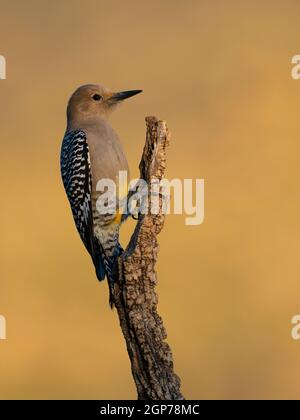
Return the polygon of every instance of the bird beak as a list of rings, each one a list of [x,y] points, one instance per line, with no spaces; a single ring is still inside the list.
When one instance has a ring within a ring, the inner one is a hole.
[[[129,98],[138,94],[142,92],[142,90],[129,90],[131,91],[126,91],[114,93],[109,99],[113,101],[121,101],[125,99]]]

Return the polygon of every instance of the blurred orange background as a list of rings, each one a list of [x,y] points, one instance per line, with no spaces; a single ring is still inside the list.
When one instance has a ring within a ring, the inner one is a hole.
[[[291,78],[291,57],[300,53],[300,1],[217,1],[173,0],[131,1],[77,0],[44,2],[31,0],[25,2],[0,0],[0,51],[7,59],[7,79],[0,81],[1,184],[0,313],[7,319],[7,341],[0,341],[0,398],[136,399],[128,358],[116,313],[109,310],[107,286],[97,282],[91,262],[76,232],[60,178],[59,153],[66,122],[65,111],[67,100],[75,88],[84,83],[99,83],[117,90],[144,89],[144,94],[127,101],[111,120],[123,141],[132,171],[136,175],[145,135],[144,116],[153,114],[167,121],[173,136],[168,158],[168,178],[205,178],[205,221],[200,227],[184,226],[184,216],[169,216],[160,238],[159,273],[159,311],[165,322],[175,361],[175,370],[181,376],[183,393],[189,399],[299,398],[300,343],[291,339],[291,317],[300,312],[299,251],[300,239],[300,196],[299,191],[300,161],[299,122],[300,82]],[[124,229],[122,236],[125,245],[134,227],[133,220]]]

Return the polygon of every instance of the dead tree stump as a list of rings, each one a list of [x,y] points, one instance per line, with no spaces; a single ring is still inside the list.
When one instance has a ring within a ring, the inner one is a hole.
[[[184,400],[180,390],[180,378],[174,373],[172,352],[169,346],[165,341],[167,335],[162,319],[157,312],[158,297],[155,288],[157,281],[155,266],[158,254],[158,245],[157,236],[163,228],[165,216],[162,210],[162,201],[160,196],[160,206],[158,214],[150,214],[140,215],[138,222],[129,244],[124,253],[119,259],[119,277],[115,285],[115,303],[131,363],[131,367],[138,394],[138,399],[145,400]],[[166,165],[166,149],[169,143],[170,136],[165,121],[160,121],[154,117],[146,117],[146,123],[147,127],[146,140],[140,165],[140,178],[145,180],[149,186],[153,178],[160,180],[164,177]]]

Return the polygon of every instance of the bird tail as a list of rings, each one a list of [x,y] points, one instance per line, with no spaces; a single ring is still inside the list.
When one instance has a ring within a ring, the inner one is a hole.
[[[114,298],[114,284],[118,278],[118,257],[123,253],[123,249],[118,241],[114,248],[111,252],[106,252],[101,245],[100,248],[100,257],[95,265],[96,273],[98,280],[103,281],[106,275],[108,283],[109,289],[109,303],[111,308],[113,308],[115,303]]]

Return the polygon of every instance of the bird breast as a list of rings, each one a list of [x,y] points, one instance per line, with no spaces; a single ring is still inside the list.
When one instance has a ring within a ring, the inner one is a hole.
[[[99,180],[108,179],[113,181],[116,183],[117,191],[117,198],[120,199],[124,198],[127,194],[127,185],[121,185],[119,190],[119,171],[127,171],[127,178],[129,181],[129,169],[127,160],[120,140],[117,134],[107,121],[100,122],[102,123],[86,129],[87,140],[89,147],[91,168],[92,180],[92,194],[93,208],[95,205],[96,201],[99,196],[100,192],[95,190]]]

